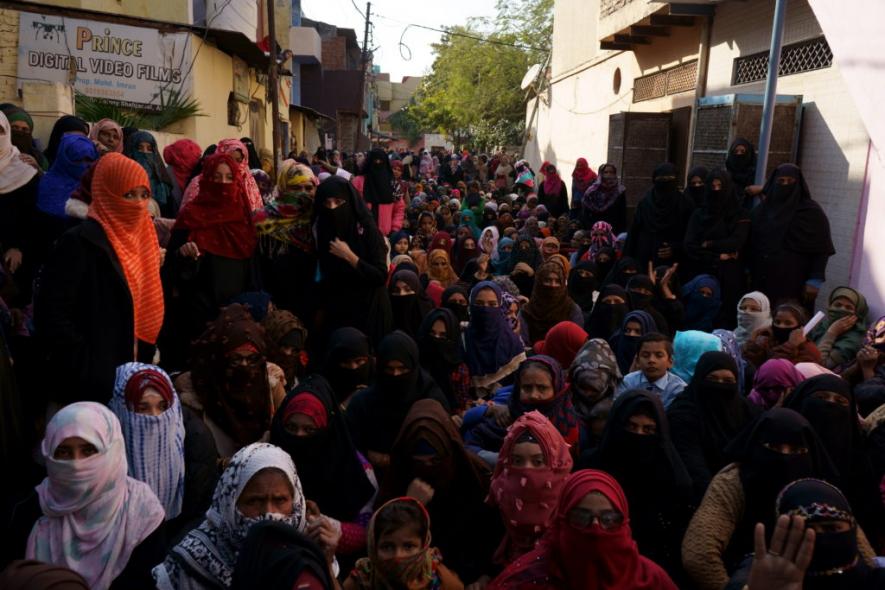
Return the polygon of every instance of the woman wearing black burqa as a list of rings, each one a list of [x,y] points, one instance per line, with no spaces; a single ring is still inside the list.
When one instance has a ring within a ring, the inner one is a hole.
[[[353,180],[355,186],[361,193],[366,203],[368,203],[378,227],[389,227],[389,223],[393,213],[394,193],[394,180],[392,168],[387,154],[382,149],[373,149],[366,157],[360,175]]]
[[[674,165],[670,163],[664,163],[657,166],[652,175],[654,185],[638,203],[623,255],[637,259],[642,269],[646,267],[650,261],[656,266],[663,264],[671,265],[681,260],[686,228],[695,204],[677,189],[677,174]]]
[[[818,203],[813,200],[799,166],[792,164],[782,164],[775,169],[764,188],[765,200],[752,212],[750,241],[753,290],[764,292],[772,303],[790,299],[803,301],[807,309],[812,309],[820,286],[825,279],[825,272],[828,260],[835,252],[830,233],[830,226],[826,215]]]
[[[351,184],[342,178],[333,176],[322,182],[316,192],[313,215],[317,249],[318,265],[317,273],[318,305],[315,324],[318,340],[324,343],[330,333],[340,327],[350,326],[361,330],[376,344],[391,328],[391,309],[385,286],[387,277],[386,250],[383,237],[378,230],[374,220]],[[319,343],[315,340],[316,350],[324,350]]]
[[[733,330],[736,322],[734,312],[741,297],[747,292],[743,264],[739,254],[743,249],[750,231],[750,215],[740,206],[728,173],[721,169],[715,169],[706,176],[704,194],[689,222],[684,243],[685,261],[689,271],[688,276],[707,274],[716,277],[719,281],[722,293],[722,312],[715,326]]]
[[[615,402],[610,412],[599,446],[590,453],[584,455],[578,465],[579,469],[600,469],[614,476],[622,486],[630,507],[630,525],[641,554],[661,565],[674,580],[682,582],[681,542],[694,508],[692,500],[692,481],[670,437],[669,423],[659,397],[653,392],[634,390],[621,395]]]
[[[725,165],[734,182],[736,194],[744,209],[751,210],[759,203],[758,199],[745,194],[745,188],[754,184],[756,171],[756,155],[753,145],[747,140],[743,138],[736,138],[730,147],[726,160]]]

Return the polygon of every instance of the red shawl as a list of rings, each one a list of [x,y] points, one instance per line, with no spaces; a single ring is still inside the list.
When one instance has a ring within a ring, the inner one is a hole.
[[[630,529],[627,501],[622,489],[615,479],[606,473],[594,470],[582,470],[574,473],[566,480],[550,527],[536,548],[515,561],[486,588],[490,590],[519,590],[523,589],[550,590],[569,588],[608,590],[677,590],[677,586],[657,564],[640,555]],[[570,510],[575,507],[591,492],[600,492],[626,517],[622,525],[612,530],[605,530],[596,522],[584,529],[579,529],[569,523],[567,517]]]
[[[580,193],[576,198],[580,199],[583,194],[596,179],[597,175],[589,166],[588,161],[584,158],[578,158],[575,169],[572,174],[572,177]],[[576,197],[573,194],[573,201]]]
[[[545,195],[555,196],[559,194],[562,186],[562,180],[558,172],[548,173],[548,168],[553,166],[550,162],[545,161],[542,166],[541,171],[544,175],[544,181],[543,186]]]
[[[192,140],[188,139],[181,139],[165,147],[163,154],[163,158],[166,163],[172,167],[175,177],[182,192],[186,189],[190,175],[200,160],[202,153],[200,146]]]
[[[236,176],[237,164],[229,155],[217,153],[205,159],[202,178],[197,196],[191,201],[186,203],[180,212],[175,225],[175,229],[190,229],[189,240],[195,242],[201,251],[228,258],[242,260],[250,258],[253,254],[257,243],[257,234],[251,219],[250,207],[242,184],[236,181],[229,183],[219,183],[212,180],[217,168],[221,164],[226,164]]]

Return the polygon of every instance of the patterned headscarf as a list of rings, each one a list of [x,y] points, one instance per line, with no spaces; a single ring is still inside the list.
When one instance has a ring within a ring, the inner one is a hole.
[[[286,523],[302,533],[306,527],[306,503],[295,467],[289,454],[278,447],[265,443],[253,443],[237,452],[223,473],[216,487],[210,507],[202,524],[190,532],[171,550],[170,554],[162,564],[154,568],[152,572],[158,588],[162,590],[179,588],[188,577],[206,580],[216,587],[230,588],[234,568],[238,555],[250,527],[260,521],[271,520]],[[237,507],[238,499],[253,476],[266,469],[280,470],[287,478],[293,490],[293,512],[286,515],[270,513],[254,518],[244,516]],[[199,577],[191,575],[192,571],[198,573]]]
[[[180,401],[167,374],[160,367],[131,361],[117,368],[113,395],[108,405],[120,421],[126,448],[130,476],[149,485],[157,496],[166,511],[166,521],[176,517],[181,513],[184,491],[185,466],[184,455],[184,445],[185,431]],[[167,410],[158,416],[139,414],[127,402],[127,392],[134,386],[142,393],[147,386],[153,386],[153,379],[157,377],[165,382],[166,387],[172,391],[172,399]]]
[[[117,134],[117,143],[115,148],[113,151],[117,153],[123,153],[124,147],[122,127],[115,121],[109,118],[105,118],[100,120],[92,125],[88,137],[92,140],[100,143],[99,137],[100,131],[111,130]]]
[[[410,497],[400,497],[388,501],[377,510],[370,521],[367,534],[368,557],[357,560],[354,573],[362,588],[380,589],[385,588],[439,588],[438,570],[442,560],[440,552],[431,546],[431,531],[429,514],[422,503]],[[397,504],[411,504],[419,507],[424,520],[421,524],[426,533],[422,542],[421,550],[414,555],[403,559],[383,560],[378,556],[378,543],[381,532],[377,530],[378,516],[386,509]]]
[[[867,332],[864,342],[864,346],[872,346],[880,350],[885,350],[885,316],[883,316],[871,325]]]
[[[258,232],[262,251],[272,255],[283,253],[290,245],[307,253],[313,252],[315,246],[311,222],[314,206],[314,198],[312,194],[292,187],[299,187],[309,184],[318,185],[318,180],[309,167],[294,160],[285,160],[281,166],[277,183],[277,196],[271,203],[253,214],[253,221]]]
[[[163,522],[163,508],[148,485],[127,476],[126,452],[119,421],[107,407],[93,402],[79,402],[63,407],[48,423],[41,448],[48,475],[36,489],[43,515],[35,524],[28,539],[26,551],[26,558],[68,567],[82,575],[93,589],[106,590],[125,568],[134,549]],[[87,458],[75,460],[62,460],[53,458],[57,448],[66,438],[80,437],[93,445],[98,453]]]

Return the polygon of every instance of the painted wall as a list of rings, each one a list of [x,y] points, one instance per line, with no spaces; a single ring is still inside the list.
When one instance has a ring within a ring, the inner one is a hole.
[[[879,32],[880,24],[885,21],[885,5],[879,0],[855,0],[847,4],[839,0],[808,0],[825,33],[844,78],[845,86],[850,94],[871,139],[868,155],[864,191],[856,236],[856,246],[851,282],[865,294],[871,307],[873,319],[885,314],[885,250],[878,239],[885,215],[885,118],[881,113],[881,106],[885,100],[885,38]]]

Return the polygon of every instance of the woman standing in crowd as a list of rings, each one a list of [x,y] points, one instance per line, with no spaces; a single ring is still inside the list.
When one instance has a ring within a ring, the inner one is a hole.
[[[597,173],[592,170],[589,165],[587,159],[582,157],[577,159],[575,168],[572,174],[571,199],[570,207],[572,218],[578,218],[580,214],[582,200],[583,196],[597,178]]]
[[[133,360],[151,362],[164,316],[164,300],[159,270],[161,255],[155,231],[146,206],[150,193],[149,179],[141,166],[121,154],[112,153],[102,157],[96,167],[92,188],[93,197],[87,220],[62,235],[42,269],[35,292],[34,320],[44,361],[55,369],[45,378],[52,399],[62,404],[82,400],[106,401],[113,388],[116,367]]]
[[[813,308],[820,287],[824,280],[828,260],[835,252],[831,238],[828,218],[817,202],[813,200],[800,168],[792,164],[782,164],[775,169],[763,190],[765,197],[761,204],[754,209],[751,220],[751,272],[754,288],[765,293],[773,302],[789,299],[799,300],[809,309]]]
[[[568,202],[568,194],[567,189],[555,166],[549,162],[544,162],[541,167],[541,171],[544,176],[544,181],[538,185],[538,196],[539,204],[544,205],[552,216],[557,218],[561,215],[568,213],[569,209]]]
[[[626,188],[621,184],[617,174],[617,169],[613,164],[605,163],[598,169],[598,177],[584,193],[581,199],[582,212],[581,217],[584,228],[591,228],[597,223],[601,221],[608,223],[617,232],[625,231],[627,227],[627,217]]]
[[[391,330],[391,312],[390,303],[385,289],[387,270],[384,240],[369,212],[351,184],[339,177],[331,177],[322,182],[316,192],[313,216],[318,260],[317,275],[317,316],[314,323],[319,332],[327,334],[339,327],[352,326],[366,333],[373,342],[380,342],[381,338]]]
[[[520,322],[523,340],[527,346],[544,338],[551,328],[562,321],[571,321],[579,326],[583,326],[583,313],[576,303],[569,296],[565,278],[566,274],[562,266],[555,262],[550,261],[541,265],[537,270],[533,291],[528,304],[520,310]]]

